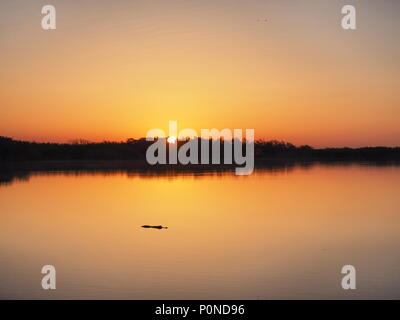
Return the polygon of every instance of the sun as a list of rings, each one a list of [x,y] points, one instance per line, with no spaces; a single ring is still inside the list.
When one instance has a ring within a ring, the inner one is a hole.
[[[177,138],[175,136],[172,136],[168,137],[167,141],[169,144],[173,144],[176,143]]]

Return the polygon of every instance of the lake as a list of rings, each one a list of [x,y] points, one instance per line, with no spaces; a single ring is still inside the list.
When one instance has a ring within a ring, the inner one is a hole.
[[[400,167],[395,165],[379,166],[363,164],[314,165],[257,169],[251,176],[236,176],[230,172],[213,172],[149,174],[125,171],[105,172],[41,172],[14,179],[0,185],[0,299],[360,299],[400,299]],[[357,290],[342,290],[341,267],[352,264],[356,269]],[[45,291],[41,286],[43,265],[54,265],[57,273],[57,289]],[[164,225],[169,229],[144,229],[141,225]]]

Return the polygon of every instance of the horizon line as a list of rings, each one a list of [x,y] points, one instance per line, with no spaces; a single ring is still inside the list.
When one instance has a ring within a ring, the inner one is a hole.
[[[53,142],[47,141],[25,140],[16,139],[12,137],[0,135],[0,142],[3,140],[10,140],[16,142],[28,143],[45,144],[73,145],[97,144],[110,143],[116,143],[120,144],[125,143],[130,143],[134,142],[141,141],[151,142],[151,140],[147,140],[146,137],[136,138],[127,138],[124,140],[111,140],[93,141],[81,138],[71,139],[66,142]],[[315,149],[352,149],[375,148],[391,148],[393,149],[400,148],[400,145],[391,146],[383,145],[367,145],[359,147],[340,146],[322,147],[316,147],[309,144],[295,144],[288,141],[275,139],[269,139],[261,138],[254,140],[255,144],[268,143],[274,143],[285,144],[289,146],[293,146],[297,148],[304,147],[309,147]],[[166,139],[170,136],[164,137],[153,137],[153,139],[161,138],[162,139]],[[178,141],[183,142],[189,141],[187,139]],[[216,140],[225,140],[222,136],[221,138]],[[199,137],[195,137],[198,139],[204,139]],[[213,140],[210,137],[209,140]],[[234,141],[233,137],[231,140]],[[189,138],[190,140],[194,138]]]

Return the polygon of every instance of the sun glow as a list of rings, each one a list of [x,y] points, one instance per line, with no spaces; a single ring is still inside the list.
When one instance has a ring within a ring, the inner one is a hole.
[[[169,144],[173,144],[176,143],[177,138],[175,136],[172,136],[168,137],[167,141]]]

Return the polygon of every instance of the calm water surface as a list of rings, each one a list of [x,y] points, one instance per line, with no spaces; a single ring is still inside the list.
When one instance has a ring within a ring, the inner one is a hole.
[[[240,177],[230,174],[192,174],[150,176],[120,172],[111,174],[93,173],[70,174],[64,173],[36,174],[27,179],[0,185],[0,298],[34,298],[77,299],[98,298],[123,299],[266,299],[294,298],[309,299],[400,298],[400,166],[377,167],[363,165],[337,166],[316,166],[306,168],[296,167],[291,170],[264,170],[247,177]],[[347,263],[357,268],[357,289],[352,291],[341,290],[341,267]],[[47,264],[55,265],[57,272],[57,289],[52,291],[41,290],[41,267]],[[169,226],[166,230],[142,229],[143,224]]]

